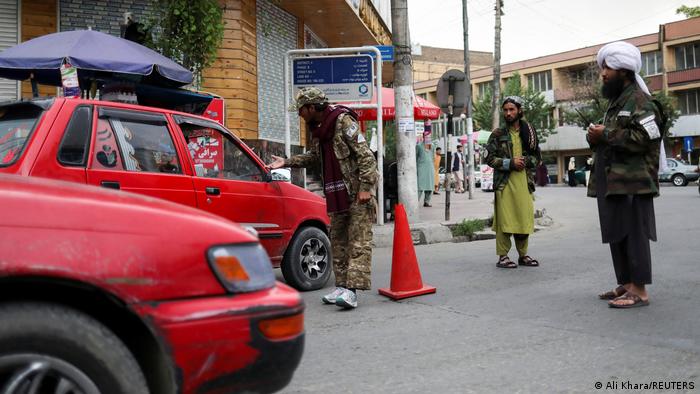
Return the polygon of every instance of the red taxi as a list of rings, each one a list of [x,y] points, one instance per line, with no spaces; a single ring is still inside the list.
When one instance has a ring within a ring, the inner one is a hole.
[[[213,120],[199,116],[165,109],[102,101],[52,98],[0,104],[0,172],[57,179],[128,191],[168,200],[209,212],[255,229],[274,266],[281,267],[286,282],[299,290],[314,290],[324,286],[331,274],[330,244],[327,234],[329,223],[324,199],[290,183],[275,180],[257,155],[231,132]]]
[[[303,353],[303,304],[297,291],[276,282],[269,258],[254,236],[238,226],[220,217],[158,199],[38,178],[0,175],[0,346],[0,386],[3,393],[174,393],[273,392],[289,383]]]

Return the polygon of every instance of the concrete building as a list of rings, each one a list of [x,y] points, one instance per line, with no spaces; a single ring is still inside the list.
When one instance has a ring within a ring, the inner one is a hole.
[[[390,0],[218,0],[223,10],[224,36],[216,62],[204,72],[203,90],[222,96],[226,103],[226,126],[256,149],[265,159],[270,153],[281,155],[284,151],[284,118],[283,63],[286,50],[305,48],[340,47],[391,44],[390,21]],[[37,37],[55,32],[89,28],[118,36],[127,11],[136,22],[147,17],[152,6],[148,0],[0,0],[0,50]],[[32,96],[28,82],[19,83],[0,79],[0,101]],[[292,137],[293,152],[300,151],[305,142],[305,133],[301,133],[299,125],[294,122]],[[40,95],[56,95],[56,87],[41,86]],[[384,81],[391,81],[392,71],[387,62]]]
[[[665,90],[677,98],[677,106],[680,116],[671,130],[666,145],[667,156],[681,155],[686,159],[690,153],[693,164],[697,163],[700,150],[700,18],[693,18],[660,25],[659,31],[625,40],[637,46],[642,53],[643,67],[641,72],[647,80],[651,91]],[[566,124],[563,115],[576,98],[576,87],[598,78],[595,62],[596,53],[605,43],[597,45],[501,65],[501,88],[505,86],[506,81],[517,72],[521,75],[523,85],[540,91],[552,106],[551,120],[556,126],[556,134],[549,137],[541,146],[548,162],[561,183],[569,157],[576,157],[577,167],[582,165],[591,152],[585,140],[585,131],[578,126]],[[475,70],[471,73],[474,101],[478,99],[492,85],[493,71],[491,67]],[[431,99],[437,85],[437,79],[415,83],[415,89]],[[687,136],[692,144],[689,151],[683,146]]]

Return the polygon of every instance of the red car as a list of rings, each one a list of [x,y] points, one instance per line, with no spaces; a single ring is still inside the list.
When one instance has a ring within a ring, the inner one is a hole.
[[[54,98],[0,104],[0,172],[57,179],[123,190],[165,199],[213,213],[257,230],[260,240],[275,267],[280,267],[288,284],[300,290],[311,290],[323,287],[331,274],[330,244],[327,234],[329,223],[324,199],[292,184],[274,180],[259,157],[239,139],[215,121],[199,116],[164,109],[101,101]]]
[[[276,281],[267,255],[254,236],[225,219],[158,199],[35,178],[0,175],[0,346],[0,387],[3,393],[188,393],[270,392],[283,388],[291,379],[303,352],[303,304],[298,292]]]

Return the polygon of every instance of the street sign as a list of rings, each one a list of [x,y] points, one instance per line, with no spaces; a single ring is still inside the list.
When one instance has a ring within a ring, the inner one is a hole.
[[[449,98],[452,94],[452,104],[453,110],[452,115],[457,116],[463,113],[466,105],[467,87],[468,89],[465,73],[459,70],[453,69],[445,72],[439,80],[437,88],[437,96],[438,104],[444,113],[449,114]]]
[[[684,138],[684,145],[685,151],[690,152],[693,150],[693,137],[687,136],[685,137]]]
[[[381,53],[382,61],[385,62],[393,62],[394,60],[394,46],[392,45],[376,45],[378,46],[374,46],[379,49]],[[377,56],[372,52],[370,52],[370,54],[373,58]]]
[[[332,56],[299,58],[293,60],[293,83],[295,91],[307,86],[314,86],[324,91],[330,102],[349,101],[370,101],[373,94],[373,85],[374,73],[373,60],[370,55],[354,55],[352,56]]]

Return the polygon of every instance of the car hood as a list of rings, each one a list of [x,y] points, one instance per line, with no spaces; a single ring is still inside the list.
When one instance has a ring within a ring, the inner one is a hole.
[[[187,228],[187,232],[195,236],[204,236],[217,238],[217,233],[231,242],[254,242],[258,240],[240,226],[223,218],[196,209],[154,198],[125,192],[59,181],[14,175],[0,175],[0,189],[4,196],[0,199],[4,205],[3,224],[11,226],[57,228],[101,232],[125,233],[149,235],[162,235],[175,228]],[[84,212],[95,212],[92,217],[86,218]],[[60,212],[56,212],[56,206],[61,207]],[[235,234],[232,240],[232,230]]]

